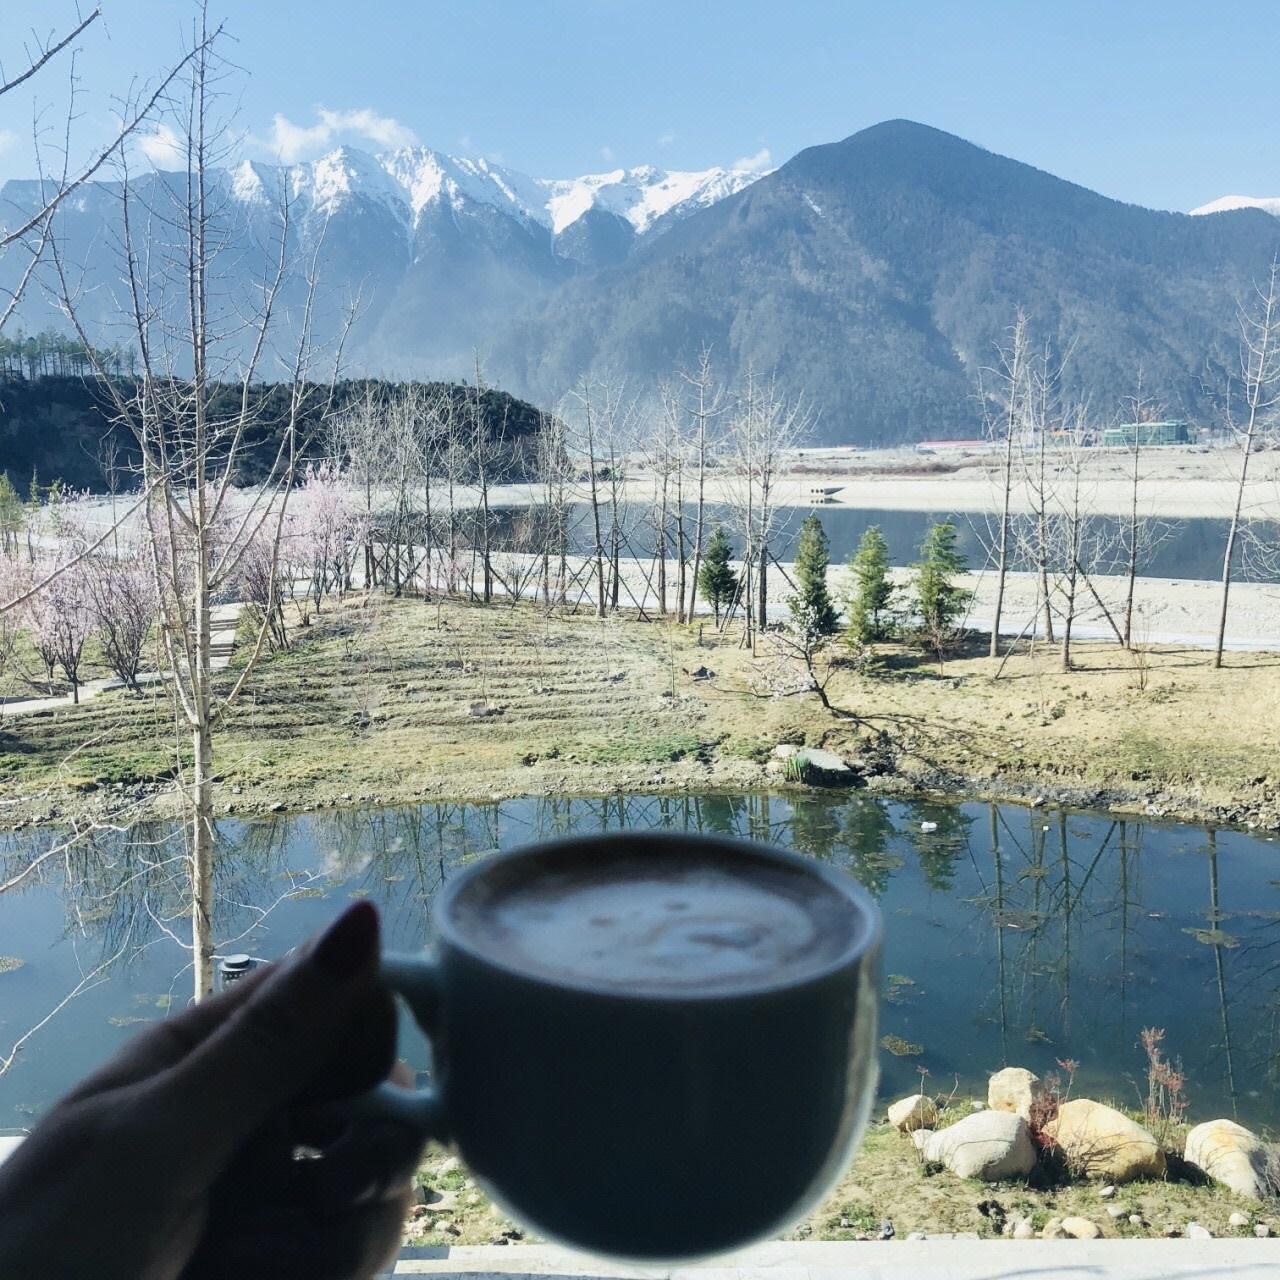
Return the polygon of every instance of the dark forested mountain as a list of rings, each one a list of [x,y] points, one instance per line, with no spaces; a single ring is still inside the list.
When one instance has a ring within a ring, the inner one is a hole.
[[[1206,420],[1236,359],[1236,306],[1280,248],[1280,220],[1250,208],[1193,217],[1122,204],[924,125],[892,120],[830,145],[809,148],[769,175],[672,175],[643,169],[556,184],[424,152],[374,159],[344,151],[295,176],[298,249],[320,244],[329,297],[361,296],[364,310],[346,348],[358,369],[375,374],[460,376],[480,354],[489,378],[542,404],[552,404],[583,373],[627,375],[649,385],[710,343],[722,376],[771,371],[818,410],[823,442],[888,444],[929,435],[973,435],[982,420],[974,383],[1020,305],[1029,315],[1033,337],[1065,358],[1063,389],[1106,416],[1141,383],[1172,414]],[[228,207],[244,230],[245,245],[220,270],[255,269],[271,174],[247,164],[227,175]],[[103,191],[93,191],[68,211],[69,244],[92,259],[111,244]],[[110,344],[123,338],[106,313],[112,304],[108,265],[95,261],[94,340]],[[0,193],[0,218],[32,195],[13,182]],[[29,329],[53,322],[37,299],[23,320]]]
[[[42,485],[58,480],[74,488],[98,492],[135,487],[140,458],[129,428],[116,423],[107,390],[88,378],[47,375],[34,377],[0,377],[0,471],[23,494],[34,479]],[[481,410],[492,438],[502,441],[496,474],[512,479],[528,473],[542,416],[533,406],[494,389],[481,394]],[[257,482],[269,475],[289,410],[290,390],[283,384],[266,384],[251,389],[251,400],[257,407],[261,421],[244,448],[237,480],[241,483]],[[303,399],[306,407],[299,425],[305,444],[303,458],[324,456],[323,412],[339,413],[346,405],[364,400],[367,389],[390,391],[392,385],[356,379],[338,383],[331,398],[328,387],[317,386]],[[428,393],[446,392],[460,402],[474,392],[459,384],[427,384]],[[228,386],[224,392],[228,411],[239,399],[240,387]],[[221,401],[214,397],[215,416]]]

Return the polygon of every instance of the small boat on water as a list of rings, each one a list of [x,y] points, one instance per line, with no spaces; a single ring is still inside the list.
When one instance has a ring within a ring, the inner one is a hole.
[[[821,504],[831,502],[844,486],[838,485],[830,486],[811,486],[808,491],[810,501],[815,504]]]

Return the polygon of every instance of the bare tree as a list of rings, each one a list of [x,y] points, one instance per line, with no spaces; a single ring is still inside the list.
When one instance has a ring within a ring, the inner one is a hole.
[[[1001,455],[999,510],[993,548],[996,565],[996,588],[988,656],[995,658],[999,652],[999,637],[1011,547],[1011,504],[1015,475],[1015,451],[1027,428],[1029,392],[1027,316],[1020,306],[1009,332],[1008,346],[998,348],[998,363],[996,369],[985,371],[987,385],[981,387],[984,402],[988,407],[986,428],[988,437],[1000,447]]]
[[[1098,564],[1106,559],[1106,549],[1089,520],[1090,496],[1088,489],[1091,451],[1086,409],[1082,405],[1068,410],[1058,434],[1055,456],[1060,477],[1056,492],[1056,510],[1052,516],[1049,528],[1058,578],[1059,610],[1062,623],[1061,644],[1061,667],[1064,672],[1072,669],[1071,645],[1082,596],[1092,585],[1092,574]]]
[[[644,449],[645,461],[653,483],[654,490],[649,512],[654,536],[654,555],[659,615],[666,617],[668,610],[668,552],[674,548],[678,568],[677,591],[677,614],[683,614],[684,589],[683,492],[683,456],[680,406],[673,387],[663,380],[658,389],[658,406],[653,416],[655,425]]]
[[[117,420],[132,433],[140,453],[148,503],[145,525],[159,606],[163,664],[192,753],[181,783],[187,812],[192,965],[197,999],[212,990],[214,949],[214,737],[253,671],[269,636],[272,600],[235,678],[219,685],[213,664],[211,612],[215,599],[236,577],[243,556],[264,537],[276,557],[299,448],[300,423],[319,391],[310,379],[315,288],[313,256],[295,316],[293,345],[278,354],[281,289],[291,280],[288,204],[282,200],[273,254],[247,296],[228,297],[217,265],[230,237],[225,192],[215,175],[227,130],[213,119],[219,79],[227,70],[202,12],[188,66],[185,95],[170,114],[186,160],[182,180],[150,191],[152,200],[172,202],[158,208],[139,196],[124,167],[121,210],[123,270],[140,364],[139,378],[123,383],[98,359],[95,371],[113,403]],[[268,479],[257,491],[238,496],[234,485],[244,452],[265,421],[260,369],[268,351],[285,367],[289,394]],[[90,352],[67,267],[54,239],[51,245],[65,312]],[[174,243],[157,245],[149,233],[156,224],[172,229]]]
[[[691,569],[687,604],[682,601],[682,621],[690,622],[695,612],[702,553],[705,541],[705,487],[707,466],[715,443],[711,431],[723,410],[722,388],[713,377],[710,348],[703,344],[696,369],[683,375],[689,391],[687,410],[692,425],[690,451],[696,479],[696,500]]]
[[[1273,260],[1264,286],[1256,286],[1253,307],[1240,309],[1239,320],[1241,339],[1240,398],[1244,406],[1238,415],[1228,399],[1227,424],[1233,435],[1238,457],[1233,508],[1224,546],[1219,615],[1212,666],[1222,668],[1233,568],[1244,517],[1250,462],[1256,449],[1275,435],[1280,389],[1280,259]]]
[[[148,566],[145,539],[138,533],[126,540],[122,553],[100,554],[88,562],[87,582],[95,633],[107,665],[127,688],[138,691],[143,650],[156,618],[155,584]]]
[[[42,171],[33,208],[25,210],[11,227],[0,229],[0,255],[21,249],[27,256],[20,278],[0,310],[0,332],[14,315],[48,247],[54,217],[67,198],[117,156],[128,139],[150,118],[197,53],[198,45],[169,69],[150,90],[128,101],[108,141],[77,167],[72,163],[71,130],[77,115],[78,78],[74,69],[73,50],[76,41],[102,16],[101,5],[96,6],[65,29],[24,49],[19,70],[5,78],[0,72],[0,100],[32,81],[64,54],[72,61],[71,94],[60,144],[60,162],[55,171],[46,172],[38,155]],[[211,32],[206,29],[201,43],[205,46],[221,34],[220,28]]]
[[[587,491],[591,515],[593,539],[591,553],[595,567],[595,614],[599,619],[606,616],[605,553],[601,520],[602,499],[598,453],[601,411],[599,400],[603,396],[607,409],[608,387],[599,388],[593,379],[584,374],[571,396],[571,400],[562,408],[562,416],[573,415],[577,426],[577,451],[585,458]]]
[[[567,595],[569,531],[573,500],[572,469],[565,422],[561,414],[543,414],[537,440],[536,467],[542,493],[543,521],[542,552],[542,593],[545,604],[564,603]]]
[[[493,569],[492,548],[493,520],[490,501],[491,490],[505,441],[507,401],[503,399],[502,418],[496,425],[489,422],[486,410],[485,389],[478,357],[475,366],[475,383],[469,390],[466,403],[466,458],[471,480],[477,491],[476,519],[482,572],[482,599],[486,604],[491,602],[493,593]]]
[[[375,538],[375,514],[387,472],[387,461],[383,444],[385,420],[383,390],[367,381],[359,398],[346,404],[332,419],[328,427],[328,451],[336,459],[348,482],[358,495],[358,511],[363,538],[362,549],[363,566],[362,582],[366,590],[376,585],[378,578]]]
[[[744,545],[743,597],[747,624],[743,642],[753,646],[756,630],[763,630],[767,621],[768,563],[771,558],[771,540],[778,522],[777,484],[789,454],[807,434],[812,420],[803,400],[788,401],[773,379],[761,379],[750,369],[727,417],[730,504]]]
[[[1125,414],[1132,436],[1127,445],[1127,466],[1129,486],[1129,507],[1119,532],[1119,545],[1121,565],[1126,581],[1121,632],[1121,642],[1126,649],[1132,649],[1136,586],[1138,574],[1158,545],[1172,534],[1174,526],[1166,521],[1155,519],[1143,509],[1143,490],[1146,425],[1160,419],[1161,410],[1155,399],[1143,393],[1140,379],[1138,390],[1126,401]]]

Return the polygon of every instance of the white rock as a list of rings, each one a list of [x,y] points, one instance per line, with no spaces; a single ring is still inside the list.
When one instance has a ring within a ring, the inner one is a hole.
[[[459,1158],[455,1156],[450,1156],[442,1162],[435,1172],[439,1175],[444,1175],[452,1173],[460,1169],[462,1166]]]
[[[933,1129],[936,1125],[938,1117],[937,1107],[928,1096],[921,1094],[914,1094],[892,1103],[887,1110],[888,1121],[901,1132],[909,1132],[921,1129]]]
[[[1010,1113],[985,1110],[968,1116],[951,1126],[932,1135],[924,1149],[926,1160],[940,1162],[958,1176],[991,1181],[1026,1176],[1035,1166],[1036,1154],[1026,1122]]]
[[[1266,1223],[1256,1223],[1253,1228],[1253,1234],[1259,1238],[1268,1238],[1271,1234],[1271,1229]]]
[[[1249,1226],[1251,1221],[1249,1216],[1239,1211],[1235,1211],[1230,1214],[1228,1221],[1232,1227],[1241,1228]]]
[[[1030,1220],[1024,1218],[1019,1220],[1015,1226],[1011,1237],[1016,1240],[1024,1240],[1033,1239],[1035,1234],[1033,1226]]]
[[[931,1129],[918,1129],[911,1132],[911,1137],[914,1145],[917,1151],[923,1152],[929,1140],[933,1135],[934,1131]]]
[[[1108,1205],[1105,1210],[1109,1216],[1114,1219],[1118,1219],[1129,1216],[1127,1207],[1118,1205]]]
[[[1076,1239],[1095,1239],[1101,1235],[1101,1230],[1096,1223],[1083,1217],[1071,1216],[1063,1219],[1061,1225],[1062,1230],[1069,1236]]]
[[[929,821],[922,821],[920,825],[921,832],[926,833],[937,831],[937,823]]]
[[[1059,1145],[1073,1171],[1087,1175],[1106,1177],[1111,1183],[1123,1183],[1138,1178],[1159,1178],[1165,1173],[1165,1155],[1155,1138],[1142,1127],[1115,1109],[1087,1099],[1073,1099],[1059,1106],[1057,1114],[1045,1127],[1045,1133]]]
[[[1029,1121],[1033,1103],[1042,1096],[1042,1087],[1039,1077],[1027,1069],[1019,1067],[1007,1067],[991,1076],[989,1081],[987,1104],[991,1109],[1016,1114]]]
[[[1128,1216],[1128,1221],[1130,1225],[1140,1227],[1144,1224],[1142,1217],[1138,1214],[1134,1213]]]
[[[1271,1191],[1267,1145],[1258,1136],[1230,1119],[1219,1119],[1197,1125],[1188,1132],[1183,1159],[1240,1196],[1263,1200]]]
[[[1211,1231],[1194,1220],[1186,1224],[1185,1231],[1186,1238],[1193,1239],[1206,1239],[1213,1238]]]
[[[805,771],[806,777],[814,781],[830,785],[837,784],[851,784],[855,779],[855,773],[842,758],[832,752],[816,748],[804,748],[796,753],[795,757]]]
[[[1098,1193],[1100,1198],[1107,1199],[1113,1198],[1116,1194],[1117,1188],[1113,1185],[1108,1184],[1100,1188]]]

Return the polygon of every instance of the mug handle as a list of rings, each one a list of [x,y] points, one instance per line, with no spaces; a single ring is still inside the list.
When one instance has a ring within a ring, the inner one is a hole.
[[[436,1088],[410,1089],[386,1081],[353,1101],[352,1113],[357,1118],[398,1122],[420,1132],[424,1138],[448,1139],[448,1128],[443,1100]],[[434,961],[419,955],[385,954],[381,963],[381,975],[385,983],[406,1003],[428,1037],[432,1033],[438,1012],[439,992],[439,971]]]

